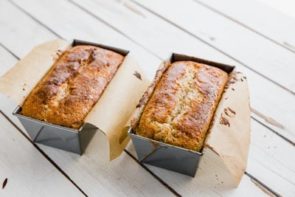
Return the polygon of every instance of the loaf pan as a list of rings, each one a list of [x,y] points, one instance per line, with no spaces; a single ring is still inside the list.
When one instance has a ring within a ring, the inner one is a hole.
[[[199,152],[183,148],[168,144],[158,141],[147,138],[136,134],[130,126],[128,133],[131,139],[136,151],[138,159],[141,162],[183,174],[193,177],[195,176],[200,160],[203,154],[202,150]],[[199,63],[201,63],[220,68],[221,69],[228,73],[232,73],[234,66],[224,64],[203,59],[195,57],[179,54],[173,53],[169,59],[168,62],[172,63],[178,61],[193,61]]]
[[[25,116],[20,114],[21,108],[22,107],[18,106],[13,113],[20,121],[26,130],[30,137],[34,143],[39,143],[68,151],[79,154],[83,153],[94,134],[96,132],[97,128],[91,125],[86,123],[82,127],[78,129],[74,129],[52,124]]]
[[[91,139],[94,135],[98,128],[90,124],[86,123],[78,129],[69,128],[53,124],[28,117],[21,114],[21,107],[17,106],[13,113],[20,121],[24,127],[31,138],[33,142],[38,143],[68,151],[82,155],[85,150]],[[83,45],[88,45],[97,46],[102,48],[111,50],[121,54],[125,56],[128,54],[128,51],[108,46],[79,40],[73,40],[72,46]]]
[[[139,162],[145,163],[177,172],[188,175],[194,177],[199,163],[200,158],[203,153],[185,149],[180,147],[178,147],[168,144],[154,140],[138,135],[137,136],[131,127],[128,132],[131,138],[135,148],[138,158]]]

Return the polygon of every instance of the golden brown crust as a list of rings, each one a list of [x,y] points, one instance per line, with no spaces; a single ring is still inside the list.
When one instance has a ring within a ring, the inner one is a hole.
[[[124,57],[118,53],[97,47],[85,45],[78,45],[64,52],[59,59],[52,67],[51,69],[31,92],[22,106],[21,114],[37,119],[51,123],[68,127],[78,128],[83,124],[83,120],[96,102],[97,102],[105,88],[116,72]]]
[[[179,61],[170,65],[157,85],[150,99],[146,105],[139,121],[138,125],[135,129],[137,134],[170,144],[198,151],[202,148],[205,137],[215,110],[217,106],[228,78],[227,73],[215,67],[210,66],[190,61]]]

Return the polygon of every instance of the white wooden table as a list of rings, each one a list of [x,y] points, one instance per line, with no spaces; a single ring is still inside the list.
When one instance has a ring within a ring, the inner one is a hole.
[[[168,57],[170,52],[180,52],[235,65],[248,76],[251,96],[252,122],[251,144],[247,169],[238,188],[226,188],[212,170],[214,166],[208,166],[206,161],[201,161],[200,167],[195,178],[189,177],[147,165],[143,165],[137,162],[133,146],[129,145],[119,158],[109,164],[104,159],[106,146],[102,141],[99,132],[94,137],[83,156],[77,155],[41,145],[32,143],[19,122],[10,114],[16,105],[1,95],[0,100],[0,196],[181,196],[295,196],[295,27],[295,19],[281,13],[256,0],[239,1],[231,0],[185,0],[181,1],[161,0],[137,0],[127,1],[111,0],[107,1],[99,0],[43,0],[0,0],[0,76],[10,68],[34,46],[40,43],[56,38],[70,39],[74,38],[107,44],[131,50],[146,73],[151,79],[160,61]]]

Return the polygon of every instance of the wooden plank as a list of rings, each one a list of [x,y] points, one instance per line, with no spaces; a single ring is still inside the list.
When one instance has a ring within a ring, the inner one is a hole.
[[[1,68],[0,71],[0,76],[2,75],[17,62],[17,59],[10,54],[7,50],[0,45],[0,55],[1,53],[0,60],[1,65],[0,68]]]
[[[198,3],[205,6],[219,14],[236,23],[241,25],[250,30],[282,46],[287,48],[295,53],[295,20],[292,18],[285,15],[257,0],[238,1],[230,0],[219,1],[217,0],[194,0]]]
[[[65,7],[58,5],[58,7],[54,7],[55,4],[45,6],[48,11],[49,9],[49,13],[46,13],[46,11],[41,9],[42,8],[37,5],[42,6],[44,5],[39,5],[38,2],[34,2],[35,8],[31,8],[34,10],[29,10],[32,14],[40,20],[42,20],[45,24],[50,26],[50,28],[52,24],[51,20],[48,19],[48,14],[50,17],[50,10],[54,8],[57,12],[58,13],[62,14],[57,16],[61,19],[61,23],[54,22],[54,24],[57,28],[57,29],[61,27],[63,23],[67,22],[66,23],[70,26],[71,25],[76,34],[81,35],[80,31],[75,28],[75,27],[79,26],[80,23],[83,23],[83,21],[87,20],[89,24],[94,25],[99,28],[99,24],[98,21],[94,22],[93,18],[84,16],[86,14],[73,7],[70,10],[65,10],[68,9],[72,6],[67,5],[64,5]],[[259,192],[261,191],[256,189],[258,188],[250,181],[249,177],[245,176],[244,178],[246,183],[250,183],[239,187],[239,190],[247,189]],[[70,11],[71,14],[70,19],[63,15],[65,12],[58,12],[62,10],[68,11],[67,12]],[[57,160],[63,160],[68,154],[69,153],[67,153]],[[123,37],[122,39],[117,39],[117,43],[120,43],[124,41]],[[26,9],[31,9],[30,6],[20,5],[22,6]],[[60,35],[64,35],[63,30],[59,30],[58,32]],[[113,37],[117,37],[117,36],[113,31],[112,36]],[[137,47],[131,48],[136,51],[136,50],[140,49]],[[222,195],[222,189],[220,189],[218,193]],[[84,31],[88,33],[87,28],[84,28]],[[53,156],[55,155],[56,150],[53,150]],[[68,20],[72,20],[76,22],[71,22]],[[100,25],[101,28],[106,28],[108,27],[103,27]],[[21,1],[17,3],[21,4]],[[74,16],[80,16],[76,18]],[[211,190],[209,188],[207,191]],[[46,16],[47,14],[47,17],[43,17]],[[73,172],[70,173],[73,174]]]
[[[243,64],[247,66],[269,80],[283,88],[287,89],[290,93],[295,94],[295,84],[293,74],[295,70],[293,66],[295,62],[294,53],[290,51],[280,47],[258,35],[223,17],[192,1],[184,1],[186,2],[164,0],[162,1],[136,1],[151,10],[186,32],[207,43]]]
[[[208,46],[189,35],[185,34],[180,30],[167,23],[136,5],[132,3],[128,3],[128,6],[117,3],[117,1],[107,1],[109,2],[86,0],[82,2],[76,1],[81,6],[102,20],[107,21],[115,28],[121,32],[128,35],[137,42],[142,44],[146,48],[155,52],[161,58],[167,58],[170,52],[173,51],[189,54],[230,64],[237,65],[239,70],[247,74],[249,80],[251,100],[251,105],[253,109],[253,116],[263,122],[269,127],[290,140],[294,143],[295,141],[295,122],[289,121],[295,112],[295,98],[288,92],[276,86],[269,81],[261,77],[256,73],[248,69],[242,65]],[[268,91],[275,95],[282,95],[279,97],[272,96],[266,99],[264,98]],[[276,108],[272,107],[279,102]],[[281,112],[284,112],[283,117]]]

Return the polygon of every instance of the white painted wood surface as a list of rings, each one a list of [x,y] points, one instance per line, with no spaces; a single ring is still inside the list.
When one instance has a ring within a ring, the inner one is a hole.
[[[0,184],[5,177],[2,173],[2,168],[17,180],[13,186],[9,177],[7,185],[0,194],[13,195],[23,194],[41,196],[43,191],[37,190],[43,186],[48,188],[48,195],[64,196],[69,188],[74,195],[83,195],[96,196],[100,195],[109,196],[171,196],[175,195],[192,196],[253,196],[274,195],[293,196],[295,192],[295,151],[294,147],[295,131],[294,121],[290,121],[295,115],[295,97],[286,88],[292,91],[294,80],[292,73],[294,67],[285,64],[295,62],[295,54],[289,50],[270,41],[264,37],[248,30],[231,20],[224,18],[208,9],[190,1],[182,1],[190,16],[197,17],[187,6],[197,8],[212,21],[217,20],[229,27],[221,33],[212,31],[211,26],[207,25],[204,32],[196,30],[193,24],[204,24],[195,20],[191,25],[184,20],[187,15],[175,18],[177,12],[185,8],[174,11],[176,3],[168,3],[164,1],[137,1],[153,10],[148,11],[130,1],[107,1],[97,0],[75,1],[59,1],[15,0],[11,2],[0,0],[0,59],[0,74],[2,74],[14,64],[17,60],[11,53],[19,57],[24,56],[31,48],[37,44],[60,36],[66,39],[78,38],[111,45],[131,50],[148,76],[152,77],[160,61],[168,57],[171,51],[185,53],[236,65],[239,69],[248,75],[251,93],[251,104],[253,111],[251,145],[247,170],[238,189],[223,187],[222,180],[218,180],[218,173],[211,169],[217,169],[219,164],[213,164],[208,161],[202,160],[196,177],[192,179],[186,176],[150,166],[146,169],[135,161],[129,154],[135,155],[133,147],[130,143],[127,149],[116,161],[110,163],[106,162],[106,146],[103,142],[103,136],[97,133],[83,156],[73,154],[41,145],[36,145],[44,152],[45,156],[35,147],[16,129],[4,117],[0,116],[0,132],[4,147],[12,147],[11,150],[0,151],[0,172]],[[273,59],[260,58],[262,54],[255,56],[246,47],[236,48],[238,45],[234,39],[243,35],[244,41],[238,44],[242,45],[256,39],[255,48],[264,49],[266,54],[273,54]],[[0,109],[21,127],[11,113],[15,105],[2,96],[0,100]],[[279,42],[284,38],[293,37],[287,34],[277,38],[273,32],[267,33],[272,27],[270,23],[264,29],[256,29]],[[25,164],[34,161],[34,173],[29,173],[32,168],[26,165],[18,165],[18,170],[28,173],[16,175],[12,173],[11,163]],[[278,58],[284,58],[281,66],[283,73],[270,72],[268,66],[275,70],[278,62],[272,63]],[[20,147],[27,147],[21,157],[15,157],[14,151],[18,151]],[[172,25],[152,12],[160,14],[172,21]],[[157,6],[163,5],[174,14],[174,16]],[[219,38],[221,35],[222,42],[217,45],[212,38]],[[61,173],[47,158],[51,159],[66,176]],[[261,77],[259,73],[272,78],[273,82]],[[243,16],[230,15],[242,21]],[[273,17],[282,19],[278,13],[274,13]],[[41,175],[50,171],[50,176],[45,177]],[[205,39],[205,43],[197,39],[196,36]],[[285,79],[281,78],[284,73],[288,74]],[[49,190],[58,183],[54,191]],[[231,41],[226,35],[233,35]],[[12,135],[15,141],[9,140]],[[273,13],[268,10],[269,17]],[[15,144],[20,144],[14,149]],[[251,0],[252,5],[256,2]]]

